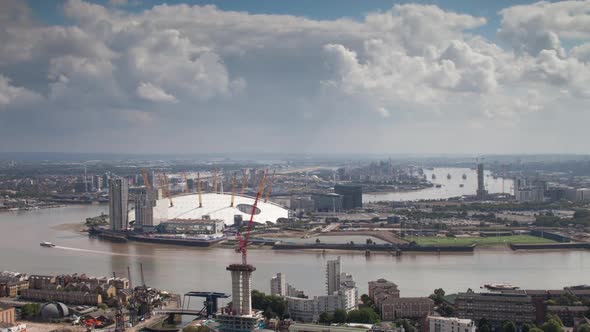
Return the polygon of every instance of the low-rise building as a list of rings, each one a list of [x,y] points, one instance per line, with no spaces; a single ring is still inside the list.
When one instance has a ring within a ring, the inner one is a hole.
[[[16,312],[14,307],[4,305],[0,304],[0,322],[2,323],[15,324],[16,320]]]
[[[410,318],[415,319],[425,317],[432,313],[434,308],[434,301],[427,297],[410,297],[406,298],[388,298],[381,303],[381,316],[384,321],[392,321],[398,318]]]
[[[448,317],[428,316],[429,332],[476,332],[476,326],[474,321],[470,319],[462,319],[455,317]]]
[[[17,297],[20,291],[24,289],[28,289],[29,287],[29,283],[26,279],[21,281],[16,281],[0,282],[0,297],[9,297],[13,298]]]
[[[456,314],[458,317],[478,321],[483,318],[487,319],[493,327],[499,327],[503,321],[509,320],[518,325],[535,322],[535,310],[531,296],[522,291],[507,292],[477,293],[469,291],[464,293],[459,293],[455,300]]]
[[[102,303],[102,296],[99,294],[88,292],[58,290],[43,289],[26,289],[21,291],[21,299],[43,302],[62,302],[67,304],[84,305],[96,305]]]
[[[56,277],[54,276],[38,275],[32,275],[28,278],[29,284],[29,288],[32,289],[45,289],[51,284],[55,284],[56,282]]]
[[[366,332],[371,331],[371,325],[366,326],[361,324],[350,326],[330,326],[310,324],[304,324],[296,323],[290,325],[288,331],[291,332]]]
[[[4,323],[0,322],[0,332],[26,332],[26,324],[16,324]]]
[[[369,281],[368,286],[369,298],[379,307],[383,300],[390,298],[400,298],[400,292],[397,285],[390,281],[381,278],[375,281]]]
[[[585,321],[585,314],[590,311],[590,308],[586,306],[561,306],[557,305],[553,306],[549,305],[546,309],[546,313],[558,316],[566,327],[573,327]]]

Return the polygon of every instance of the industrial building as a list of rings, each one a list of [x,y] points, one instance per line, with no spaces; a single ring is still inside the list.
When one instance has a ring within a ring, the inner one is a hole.
[[[334,186],[334,192],[337,194],[342,195],[342,209],[347,210],[358,208],[362,208],[362,186],[357,184],[350,184],[338,184]]]
[[[109,213],[111,228],[114,231],[119,231],[126,230],[128,227],[128,188],[128,181],[123,178],[113,178],[109,180]]]

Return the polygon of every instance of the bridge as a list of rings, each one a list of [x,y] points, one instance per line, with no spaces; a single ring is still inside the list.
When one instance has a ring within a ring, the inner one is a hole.
[[[155,309],[154,312],[155,315],[168,315],[173,314],[192,315],[198,316],[202,315],[203,311],[204,310],[192,310],[180,308],[168,308],[166,309]]]

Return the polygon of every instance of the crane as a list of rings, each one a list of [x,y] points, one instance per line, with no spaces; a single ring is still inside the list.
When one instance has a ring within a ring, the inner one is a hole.
[[[141,170],[141,172],[144,182],[144,184],[146,188],[150,189],[151,187],[147,174],[145,170]]]
[[[270,196],[271,190],[272,190],[272,186],[275,175],[275,171],[273,171],[273,173],[271,177],[270,178],[268,185],[266,196],[264,202],[267,202]]]
[[[184,192],[186,193],[190,193],[189,192],[188,180],[185,172],[182,173],[185,184]]]
[[[252,206],[252,209],[247,229],[245,236],[242,237],[240,233],[238,233],[239,247],[239,251],[242,255],[242,264],[247,266],[247,244],[252,227],[253,223],[253,218],[256,212],[258,202],[263,191],[266,179],[267,171],[264,171],[260,181],[254,203]]]
[[[174,205],[172,199],[168,178],[166,174],[164,174],[164,181],[166,193],[169,200],[170,206],[171,207],[175,206]]]
[[[236,175],[234,172],[232,183],[232,192],[230,208],[234,206],[234,199],[236,192]]]
[[[165,195],[165,191],[163,187],[163,184],[162,175],[159,171],[158,176],[158,197],[160,197],[160,192],[159,194],[160,188],[162,191],[161,193],[162,197]]]
[[[197,173],[197,187],[198,191],[199,207],[200,209],[202,206],[202,201],[201,190],[201,186],[200,173]]]
[[[217,171],[214,171],[214,182],[213,187],[214,187],[213,189],[214,193],[217,193],[218,181],[218,176]]]
[[[245,190],[248,178],[248,174],[247,169],[244,169],[243,172],[241,188],[241,195],[244,195]]]

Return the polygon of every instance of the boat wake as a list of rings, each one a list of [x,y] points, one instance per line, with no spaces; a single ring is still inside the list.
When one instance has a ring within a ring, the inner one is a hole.
[[[107,251],[103,251],[87,249],[60,246],[56,246],[52,248],[54,249],[58,249],[74,251],[91,253],[115,256],[140,257],[145,256],[145,255],[136,254],[124,253],[120,253]]]

